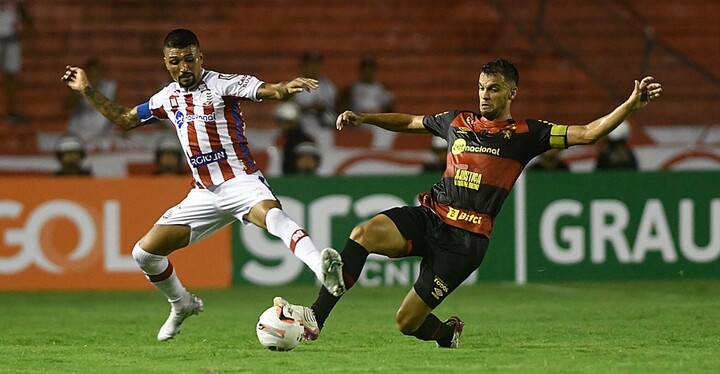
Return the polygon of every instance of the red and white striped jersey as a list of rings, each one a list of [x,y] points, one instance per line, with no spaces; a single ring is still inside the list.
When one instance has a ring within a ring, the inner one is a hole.
[[[199,84],[189,89],[182,88],[177,82],[173,82],[151,97],[149,101],[136,107],[142,124],[148,124],[160,119],[169,119],[174,125],[193,175],[195,186],[201,188],[216,186],[238,175],[256,173],[258,169],[250,151],[245,133],[245,125],[239,103],[241,99],[260,101],[257,97],[257,90],[263,82],[254,76],[234,74],[225,74],[203,69]]]

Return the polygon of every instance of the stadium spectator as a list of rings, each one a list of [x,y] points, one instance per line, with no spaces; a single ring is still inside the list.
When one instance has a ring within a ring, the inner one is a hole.
[[[565,171],[570,170],[566,162],[560,158],[561,150],[553,148],[538,156],[536,162],[529,167],[528,170],[538,171]]]
[[[68,106],[70,113],[68,131],[74,133],[83,138],[86,143],[92,148],[107,149],[111,146],[111,135],[113,128],[112,123],[99,112],[95,108],[92,104],[85,100],[79,92],[73,91],[70,95],[68,101]],[[115,99],[117,88],[117,83],[113,80],[105,78],[103,68],[99,60],[94,58],[85,61],[85,70],[90,84],[99,92],[109,99]]]
[[[596,165],[596,170],[616,169],[637,170],[638,166],[637,159],[631,147],[627,142],[631,131],[629,122],[625,121],[608,135],[605,141],[600,143]]]
[[[181,144],[179,142],[176,137],[165,136],[160,139],[155,150],[155,175],[183,175],[187,174],[185,167],[186,163],[185,162]]]
[[[162,48],[165,66],[174,81],[154,95],[147,102],[131,108],[109,99],[91,85],[85,71],[80,67],[67,66],[62,79],[72,89],[78,91],[112,122],[127,130],[168,118],[173,122],[184,151],[192,168],[194,187],[183,201],[168,210],[134,246],[132,255],[149,280],[171,303],[170,315],[158,332],[157,339],[163,341],[174,338],[185,319],[202,311],[204,307],[202,300],[185,289],[167,258],[168,255],[211,234],[234,221],[256,225],[282,240],[315,274],[329,291],[339,296],[344,290],[339,254],[330,247],[320,251],[302,228],[285,214],[251,155],[244,131],[245,124],[241,116],[240,99],[259,101],[264,99],[281,100],[301,91],[317,89],[318,80],[302,77],[278,83],[264,82],[253,76],[241,74],[223,74],[203,68],[204,59],[197,36],[191,30],[175,29],[166,36]]]
[[[632,113],[660,96],[662,87],[649,76],[636,82],[629,98],[610,113],[585,125],[569,126],[534,120],[516,120],[511,116],[510,107],[518,92],[519,75],[515,67],[506,60],[493,60],[482,67],[478,80],[479,112],[453,110],[434,115],[420,116],[397,113],[375,114],[344,112],[337,119],[337,129],[367,123],[393,131],[428,133],[445,138],[452,146],[448,151],[448,164],[442,178],[430,191],[419,195],[420,205],[393,208],[382,212],[353,229],[342,253],[347,289],[359,278],[369,253],[392,257],[420,256],[422,260],[418,279],[403,301],[396,315],[396,325],[402,333],[423,340],[435,341],[439,347],[457,348],[464,324],[459,317],[453,316],[443,322],[431,312],[480,266],[489,244],[489,236],[500,208],[523,169],[533,157],[552,148],[563,149],[573,145],[594,143],[611,131]],[[315,340],[332,310],[340,299],[322,290],[311,308],[290,304],[284,299],[276,297],[273,304],[283,306],[286,314],[302,320],[305,327],[305,339]]]
[[[315,144],[311,142],[305,142],[297,145],[293,150],[295,164],[294,167],[294,174],[315,175],[320,165],[321,160],[320,156],[320,152]]]
[[[446,168],[447,154],[447,141],[443,138],[436,136],[432,138],[431,144],[432,160],[428,162],[423,165],[422,172],[427,173],[440,173],[444,172]]]
[[[309,90],[298,93],[293,97],[300,110],[299,124],[301,129],[307,134],[311,134],[324,146],[332,144],[332,133],[335,119],[337,115],[336,108],[336,88],[332,81],[322,74],[322,69],[323,55],[318,51],[312,50],[303,54],[302,59],[302,76],[315,79],[319,82],[317,90]]]
[[[90,167],[86,165],[86,148],[84,140],[76,135],[71,133],[67,133],[58,140],[55,147],[55,151],[56,157],[60,164],[60,168],[55,173],[56,176],[91,176],[92,172]]]
[[[279,142],[283,147],[282,174],[292,174],[297,172],[296,167],[296,161],[297,155],[293,152],[297,145],[306,142],[314,142],[314,139],[308,135],[300,128],[298,123],[299,119],[299,108],[293,101],[286,101],[275,106],[274,115],[276,125],[281,131]]]
[[[0,0],[0,62],[3,74],[6,111],[6,120],[11,123],[21,123],[26,120],[18,111],[16,104],[16,97],[19,83],[18,80],[22,65],[22,47],[21,36],[22,26],[24,26],[26,31],[32,30],[33,22],[26,8],[23,0]]]
[[[344,110],[349,110],[357,112],[374,113],[391,112],[393,108],[393,96],[376,77],[377,69],[377,63],[375,59],[372,55],[365,55],[360,60],[358,73],[359,75],[358,80],[354,82],[344,90],[341,96],[341,103],[340,107]],[[386,149],[392,145],[394,138],[394,134],[375,127],[369,128],[373,133],[373,148]]]
[[[342,95],[342,108],[348,110],[359,112],[372,113],[391,112],[393,105],[393,96],[376,77],[378,67],[375,58],[371,55],[365,55],[360,59],[358,80],[345,89]]]

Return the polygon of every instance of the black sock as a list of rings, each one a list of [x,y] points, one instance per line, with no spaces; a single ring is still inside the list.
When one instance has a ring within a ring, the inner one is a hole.
[[[440,346],[449,346],[454,333],[454,329],[441,321],[433,314],[429,314],[428,316],[419,328],[414,333],[410,334],[418,339],[427,341],[432,340],[437,341]]]
[[[343,277],[347,291],[354,286],[361,273],[369,253],[363,246],[351,239],[348,239],[342,252],[341,256],[343,263]],[[332,310],[340,299],[340,297],[336,297],[331,294],[323,287],[321,287],[318,297],[311,307],[314,313],[320,328],[322,328],[325,322]]]

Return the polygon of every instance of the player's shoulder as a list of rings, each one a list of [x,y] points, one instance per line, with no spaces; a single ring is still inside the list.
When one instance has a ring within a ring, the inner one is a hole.
[[[480,115],[470,110],[454,109],[450,110],[434,114],[435,115],[429,115],[429,117],[433,117],[437,119],[446,119],[451,120],[459,116],[478,116]]]
[[[176,81],[171,81],[165,86],[160,89],[154,96],[155,97],[159,99],[166,99],[171,96],[175,94],[176,94],[179,89],[179,85]]]
[[[559,125],[556,123],[551,121],[539,119],[525,119],[521,121],[523,121],[532,126],[554,126]]]
[[[236,73],[226,73],[206,70],[203,76],[203,80],[208,87],[213,87],[222,89],[230,87],[238,87],[243,88],[251,84],[258,79],[252,75]]]

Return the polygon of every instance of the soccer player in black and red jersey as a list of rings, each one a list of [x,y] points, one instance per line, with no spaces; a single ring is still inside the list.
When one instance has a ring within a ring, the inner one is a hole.
[[[627,100],[608,114],[587,124],[567,126],[539,120],[517,120],[512,117],[510,107],[518,92],[519,75],[517,70],[508,60],[498,59],[484,65],[478,78],[479,112],[457,110],[426,116],[392,113],[369,114],[346,111],[337,118],[337,129],[368,123],[395,132],[430,133],[448,141],[447,166],[441,180],[432,186],[430,192],[418,195],[421,205],[388,209],[353,229],[341,255],[344,263],[343,276],[348,290],[357,281],[369,253],[381,254],[392,258],[418,256],[422,258],[419,277],[396,313],[396,325],[402,333],[423,340],[436,341],[439,347],[457,348],[464,324],[456,315],[443,322],[431,312],[480,265],[486,253],[495,219],[521,172],[532,158],[552,148],[562,149],[579,144],[592,144],[609,133],[630,115],[661,95],[662,87],[650,76],[634,82],[634,89]],[[307,327],[306,339],[314,340],[331,312],[339,299],[322,288],[312,307],[294,306],[278,296],[273,302],[293,310],[295,316],[301,316]]]

